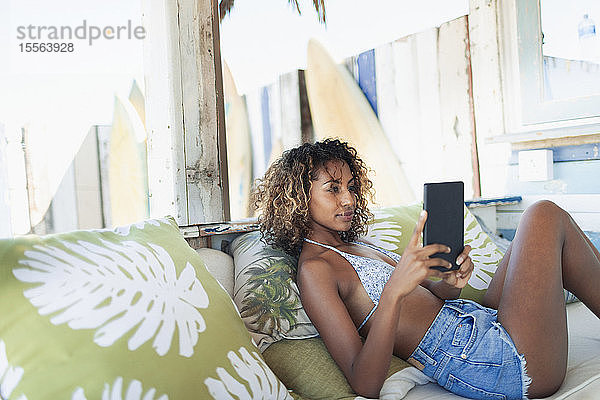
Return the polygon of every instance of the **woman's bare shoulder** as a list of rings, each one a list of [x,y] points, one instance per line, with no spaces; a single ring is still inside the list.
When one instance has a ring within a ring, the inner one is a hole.
[[[308,284],[312,287],[326,285],[328,285],[335,282],[335,272],[326,251],[303,251],[300,256],[298,263],[297,280],[299,285]]]
[[[304,275],[307,276],[320,275],[327,274],[331,273],[331,265],[327,258],[323,256],[323,253],[317,253],[303,257],[301,256],[298,263],[298,276]]]

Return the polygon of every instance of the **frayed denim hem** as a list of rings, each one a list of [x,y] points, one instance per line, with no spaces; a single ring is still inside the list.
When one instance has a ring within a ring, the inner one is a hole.
[[[522,389],[522,393],[523,399],[528,399],[528,390],[530,385],[532,381],[531,377],[528,375],[527,370],[527,363],[525,358],[523,354],[517,353],[519,359],[521,363],[521,373]]]

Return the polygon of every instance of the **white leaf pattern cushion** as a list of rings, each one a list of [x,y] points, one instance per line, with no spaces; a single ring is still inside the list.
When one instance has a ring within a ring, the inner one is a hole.
[[[0,241],[0,395],[1,399],[109,399],[144,400],[207,399],[218,393],[236,398],[241,392],[257,398],[290,399],[285,387],[266,366],[250,337],[230,297],[206,269],[202,259],[186,242],[172,217],[147,221],[111,230],[88,230],[45,236],[28,236]],[[215,391],[209,382],[224,381],[220,391]]]
[[[502,258],[503,254],[481,227],[475,218],[468,209],[464,206],[464,244],[473,247],[470,255],[474,264],[474,271],[467,285],[463,289],[460,297],[480,302],[491,281],[499,262]],[[407,245],[412,234],[423,205],[419,203],[408,206],[400,206],[390,207],[374,210],[375,217],[364,239],[401,255]]]

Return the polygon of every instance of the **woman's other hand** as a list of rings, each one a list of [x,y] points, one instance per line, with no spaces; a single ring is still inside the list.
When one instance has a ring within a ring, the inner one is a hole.
[[[444,273],[442,278],[444,282],[453,287],[461,289],[467,284],[471,276],[474,269],[474,265],[469,255],[471,248],[469,245],[466,245],[462,253],[457,257],[456,264],[460,266],[460,269]]]

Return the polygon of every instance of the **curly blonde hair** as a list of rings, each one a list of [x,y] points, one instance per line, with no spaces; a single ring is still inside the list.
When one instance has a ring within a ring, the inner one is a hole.
[[[338,160],[346,162],[355,180],[356,207],[350,229],[339,234],[344,241],[351,241],[367,231],[367,223],[373,216],[368,208],[368,201],[373,199],[373,185],[367,176],[368,168],[358,156],[356,150],[347,143],[336,139],[326,139],[322,142],[306,143],[298,147],[285,151],[280,158],[271,164],[263,178],[258,180],[257,185],[252,195],[252,202],[259,215],[260,230],[263,242],[278,248],[295,257],[299,255],[304,238],[310,234],[309,219],[309,205],[312,182],[318,178],[318,171],[327,161]]]

